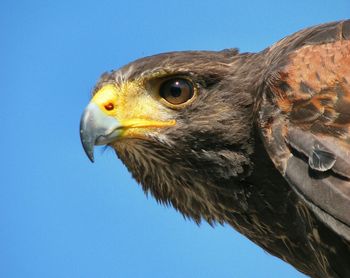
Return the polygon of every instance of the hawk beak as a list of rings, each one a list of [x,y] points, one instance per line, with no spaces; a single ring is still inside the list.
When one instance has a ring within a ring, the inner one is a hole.
[[[86,108],[83,113],[81,118],[80,125],[80,136],[82,145],[86,154],[92,163],[94,160],[94,145],[105,145],[109,143],[114,141],[119,138],[123,130],[122,126],[116,119],[112,117],[107,115],[101,111],[97,104],[91,102]]]

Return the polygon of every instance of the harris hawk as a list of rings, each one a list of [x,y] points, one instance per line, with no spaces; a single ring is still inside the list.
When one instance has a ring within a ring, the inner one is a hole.
[[[350,277],[350,20],[320,25],[305,29],[283,39],[259,53],[239,53],[235,48],[218,51],[190,51],[166,53],[140,59],[103,75],[94,89],[92,98],[81,117],[80,132],[82,144],[87,155],[93,161],[93,145],[107,145],[112,147],[144,191],[149,192],[160,202],[170,204],[184,215],[198,222],[204,220],[210,223],[227,223],[268,252],[284,260],[311,277]]]

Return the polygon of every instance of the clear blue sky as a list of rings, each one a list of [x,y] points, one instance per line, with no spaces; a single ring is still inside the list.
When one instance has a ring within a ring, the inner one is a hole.
[[[0,278],[32,278],[164,277],[304,277],[290,266],[264,252],[228,226],[213,228],[204,223],[199,227],[184,218],[172,209],[158,205],[151,197],[147,198],[112,151],[97,150],[95,164],[91,164],[85,156],[80,145],[78,128],[80,115],[89,98],[91,89],[101,73],[113,69],[142,56],[173,50],[201,49],[216,50],[237,46],[243,51],[259,51],[288,34],[311,25],[350,17],[350,0],[326,1],[217,1],[118,1],[114,0],[78,1],[63,0],[49,1],[22,1],[2,0],[0,6],[0,94],[1,98],[0,121],[1,125],[0,216]]]

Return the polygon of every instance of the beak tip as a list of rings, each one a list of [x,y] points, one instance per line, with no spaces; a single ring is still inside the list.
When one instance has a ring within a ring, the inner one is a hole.
[[[93,162],[94,164],[94,156],[93,152],[88,152],[90,153],[86,153],[88,157],[92,164]]]
[[[85,150],[85,153],[89,160],[93,163],[95,162],[94,158],[94,154],[93,151],[91,151]]]
[[[87,142],[82,139],[81,142],[82,142],[83,148],[85,152],[85,153],[91,162],[94,163],[94,144],[90,142]]]
[[[81,142],[86,155],[93,164],[94,160],[94,145],[93,141],[89,140],[92,138],[86,138],[87,135],[81,129],[80,132]]]

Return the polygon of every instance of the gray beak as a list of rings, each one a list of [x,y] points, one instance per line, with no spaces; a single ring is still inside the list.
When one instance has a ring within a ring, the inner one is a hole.
[[[94,162],[94,145],[105,145],[114,141],[119,138],[123,130],[119,122],[114,118],[103,113],[98,106],[94,103],[89,103],[89,104],[84,111],[80,123],[80,134],[81,142],[83,146],[85,152],[91,162]]]

